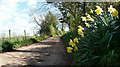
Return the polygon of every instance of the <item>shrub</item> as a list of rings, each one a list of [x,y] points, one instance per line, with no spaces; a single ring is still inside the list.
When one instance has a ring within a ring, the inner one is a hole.
[[[31,42],[36,43],[38,40],[34,38],[30,38],[29,41],[33,41]]]
[[[50,35],[52,35],[56,33],[56,30],[51,24],[49,30],[50,28]]]
[[[1,44],[3,45],[0,45],[0,50],[4,51],[2,52],[13,50],[11,49],[15,48],[27,45],[38,42],[38,41],[48,37],[50,36],[44,36],[42,37],[30,38],[30,39],[19,41],[9,42],[5,42]]]
[[[3,52],[8,51],[9,51],[13,49],[13,44],[12,44],[9,42],[4,42],[2,45],[2,51],[5,51]]]
[[[0,44],[0,52],[2,52],[2,44]]]
[[[12,43],[13,44],[13,48],[19,47],[22,46],[21,42],[20,41],[17,41]]]

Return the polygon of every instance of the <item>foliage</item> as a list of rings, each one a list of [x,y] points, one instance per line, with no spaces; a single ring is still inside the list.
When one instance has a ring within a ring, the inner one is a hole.
[[[72,59],[73,57],[73,65],[78,65],[91,66],[93,65],[106,66],[119,65],[120,61],[119,62],[120,57],[119,53],[120,51],[119,47],[120,47],[119,43],[120,33],[120,26],[119,28],[120,24],[119,21],[120,19],[118,19],[117,12],[114,7],[113,9],[112,7],[113,11],[113,12],[108,12],[102,13],[102,10],[98,5],[97,8],[94,13],[94,14],[91,14],[94,19],[94,21],[90,21],[86,20],[83,21],[89,25],[84,24],[87,26],[83,28],[84,27],[79,26],[79,27],[78,31],[77,29],[66,34],[61,37],[65,40],[66,43],[67,41],[67,47],[71,47],[74,49],[72,50],[70,50],[67,48],[67,52],[69,50],[69,52],[68,52],[71,57]],[[79,42],[78,43],[74,42],[74,41],[77,36]],[[75,46],[77,46],[78,50],[74,50],[75,49]],[[114,16],[113,14],[114,10],[116,13]],[[97,12],[98,15],[96,15]],[[81,35],[84,34],[84,36]],[[99,11],[96,11],[97,10]],[[101,14],[103,15],[100,15]],[[72,53],[69,53],[70,52]]]
[[[52,35],[56,33],[56,29],[51,25],[49,26],[50,32],[51,36]]]
[[[17,41],[21,41],[24,40],[24,36],[17,36],[13,37],[9,38],[11,37],[5,37],[1,38],[1,41],[2,43],[8,41],[13,42]],[[26,36],[26,39],[34,38],[34,36]]]
[[[51,36],[44,36],[40,37],[32,38],[25,40],[19,41],[9,42],[7,41],[1,44],[0,46],[0,50],[2,50],[4,52],[12,50],[15,48],[23,46],[29,45],[33,43],[35,43],[43,39],[50,37]]]
[[[63,16],[59,19],[62,20],[61,23],[66,23],[68,25],[69,29],[69,30],[73,30],[77,28],[77,26],[81,24],[82,26],[83,22],[81,22],[81,17],[80,19],[81,15],[84,15],[84,13],[89,11],[88,7],[89,8],[92,8],[96,6],[92,6],[96,4],[97,3],[85,3],[85,7],[83,2],[55,2],[55,4],[54,5],[61,11],[62,15]]]
[[[2,51],[5,51],[3,52],[8,51],[12,50],[13,46],[14,45],[9,42],[4,42],[2,45]]]
[[[38,40],[35,38],[30,38],[29,40],[33,41],[33,43],[36,43],[39,39]]]
[[[40,32],[44,34],[45,35],[50,35],[55,33],[58,28],[57,27],[58,24],[56,16],[54,15],[50,12],[44,17],[46,18],[42,21],[41,26]]]

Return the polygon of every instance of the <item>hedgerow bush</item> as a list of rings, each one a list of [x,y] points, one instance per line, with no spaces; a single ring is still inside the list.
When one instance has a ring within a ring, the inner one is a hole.
[[[7,41],[5,42],[0,45],[0,50],[2,50],[4,52],[12,50],[15,48],[23,46],[29,45],[33,43],[35,43],[43,39],[50,37],[51,36],[44,36],[40,37],[32,38],[29,39],[20,41],[10,42]]]
[[[119,43],[120,34],[120,30],[119,26],[120,26],[118,15],[118,11],[114,8],[111,5],[108,9],[109,12],[103,12],[102,8],[99,7],[101,6],[96,6],[97,8],[94,12],[91,8],[92,11],[90,11],[91,15],[87,14],[86,15],[85,17],[81,17],[83,22],[85,22],[85,24],[84,28],[81,26],[77,26],[79,27],[78,30],[72,31],[62,36],[62,37],[67,43],[67,49],[68,55],[70,55],[73,60],[73,65],[77,65],[90,66],[94,65],[105,66],[120,65],[120,47]]]
[[[0,52],[2,52],[2,44],[0,44]]]
[[[13,44],[12,44],[9,42],[5,42],[3,43],[2,44],[2,51],[5,51],[3,52],[8,51],[9,51],[13,49]]]

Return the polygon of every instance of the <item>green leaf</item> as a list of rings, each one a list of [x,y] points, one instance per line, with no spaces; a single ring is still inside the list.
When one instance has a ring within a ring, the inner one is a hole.
[[[109,40],[109,44],[112,39],[113,35],[111,35]]]
[[[114,54],[114,50],[112,50],[111,54],[113,55]]]
[[[82,61],[79,62],[85,62],[89,60],[90,59],[86,59]]]
[[[95,59],[99,57],[100,56],[96,56],[90,59]]]

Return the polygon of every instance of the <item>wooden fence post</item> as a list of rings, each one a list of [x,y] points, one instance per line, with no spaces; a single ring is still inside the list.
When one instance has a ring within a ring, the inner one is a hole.
[[[35,36],[35,31],[33,31],[33,36]]]
[[[26,39],[26,30],[24,30],[24,31],[25,41]]]
[[[11,30],[9,30],[9,36],[11,42]]]

